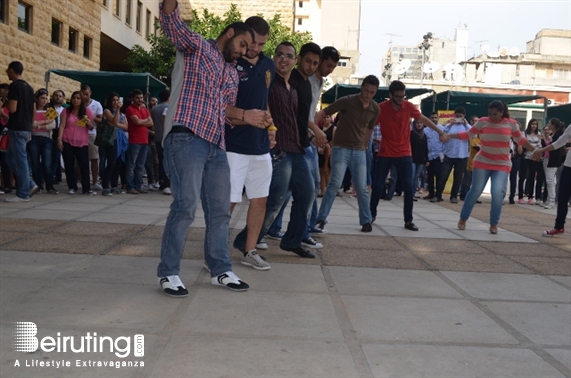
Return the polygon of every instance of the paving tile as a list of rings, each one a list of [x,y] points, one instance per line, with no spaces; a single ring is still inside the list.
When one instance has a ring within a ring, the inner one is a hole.
[[[543,244],[539,245],[536,243],[500,243],[488,241],[479,241],[474,243],[477,245],[495,252],[496,253],[509,256],[526,256],[549,257],[571,257],[570,253],[563,251],[559,248],[552,246]]]
[[[6,219],[25,219],[46,220],[64,221],[73,220],[89,214],[89,212],[79,211],[81,210],[75,211],[41,210],[34,209],[27,209],[16,212],[6,215]]]
[[[398,238],[398,241],[411,250],[420,255],[434,253],[434,252],[443,253],[448,253],[446,252],[455,253],[480,254],[488,254],[491,252],[479,246],[474,242],[467,240],[449,240],[445,242],[439,239],[426,238],[421,240],[417,239],[402,238]]]
[[[356,332],[356,336],[365,342],[375,342],[373,340],[411,342],[453,342],[499,344],[518,344],[517,340],[511,336],[470,302],[463,300],[445,299],[409,298],[377,297],[371,296],[351,296],[343,295],[342,300],[348,312],[352,324]]]
[[[521,349],[470,347],[419,345],[390,345],[364,344],[363,349],[374,377],[405,377],[409,378],[434,377],[453,377],[458,378],[491,377],[565,377],[531,350]]]
[[[571,258],[542,257],[513,256],[512,255],[512,259],[521,263],[538,273],[542,274],[551,275],[563,275],[567,276],[571,275]]]
[[[144,226],[139,225],[135,225],[112,223],[97,223],[87,224],[84,222],[69,222],[48,230],[47,233],[52,233],[60,235],[92,236],[115,237],[122,237],[124,238],[136,233],[144,229]]]
[[[189,372],[196,377],[287,377],[359,377],[354,365],[351,355],[345,343],[336,342],[302,341],[277,338],[267,339],[235,338],[231,337],[175,336],[170,341],[150,376],[164,376],[179,377],[188,376]],[[244,354],[250,355],[247,359]]]
[[[373,236],[369,234],[360,233],[358,236],[354,235],[347,235],[341,238],[335,237],[328,237],[328,234],[316,238],[325,245],[326,250],[333,249],[343,249],[347,252],[362,249],[374,249],[396,251],[394,250],[405,251],[402,245],[394,239],[389,237],[385,237]]]
[[[8,243],[17,240],[24,238],[28,236],[29,236],[29,232],[6,231],[4,231],[0,230],[0,244]]]
[[[92,260],[93,257],[88,255],[74,255],[58,253],[39,252],[17,251],[3,250],[0,254],[0,278],[6,277],[28,279],[33,278],[45,280],[52,280],[57,276],[67,271],[76,269],[76,267],[81,266]]]
[[[568,286],[569,287],[571,287],[571,276],[551,276],[551,278],[556,280]]]
[[[431,272],[423,271],[365,268],[347,267],[328,267],[334,280],[336,289],[340,294],[396,296],[435,297],[463,297],[459,293]]]
[[[316,265],[306,265],[275,263],[271,261],[271,269],[267,271],[258,271],[238,263],[233,264],[233,270],[239,277],[247,282],[250,286],[258,291],[320,293],[328,294],[328,290],[320,266]]]
[[[427,253],[417,256],[428,264],[434,269],[447,271],[468,271],[485,272],[508,273],[526,273],[531,274],[535,272],[519,264],[501,256],[485,254],[440,253]]]
[[[86,222],[102,222],[130,224],[146,225],[150,225],[157,224],[165,216],[161,214],[143,214],[121,213],[110,213],[100,212],[98,213],[92,213],[87,215],[80,218],[79,221]]]
[[[552,355],[554,357],[560,362],[564,364],[567,368],[571,370],[571,350],[567,349],[546,349],[546,351]]]
[[[517,303],[495,302],[481,302],[502,319],[508,323],[535,343],[546,345],[562,345],[571,346],[571,317],[571,305],[561,304],[537,303]]]
[[[60,253],[85,254],[98,254],[104,252],[106,249],[119,242],[122,239],[118,237],[108,237],[104,238],[97,236],[77,236],[69,235],[63,236],[52,233],[39,233],[33,237],[16,241],[3,245],[4,249],[24,251],[38,251]]]
[[[91,212],[102,211],[113,205],[106,203],[101,204],[97,203],[81,203],[65,201],[58,202],[48,203],[35,207],[35,210],[47,210],[51,211],[55,210],[58,211],[70,211],[74,212],[78,211],[85,212]]]
[[[424,228],[420,228],[418,232],[411,231],[407,229],[405,229],[404,225],[399,227],[391,226],[383,227],[383,230],[388,234],[395,237],[425,238],[430,237],[430,238],[447,239],[462,239],[459,236],[449,231],[444,229]]]
[[[351,251],[335,249],[333,250],[324,250],[322,254],[322,260],[324,265],[341,266],[369,267],[376,268],[404,269],[425,270],[429,269],[420,260],[413,256],[410,252],[397,250],[396,251],[359,249],[360,250]],[[346,258],[348,253],[350,253],[350,259]]]
[[[290,293],[257,291],[255,287],[246,292],[238,293],[219,287],[215,287],[210,284],[210,277],[206,277],[204,287],[198,291],[188,311],[185,315],[177,331],[181,335],[191,335],[197,332],[220,335],[275,336],[326,338],[340,338],[342,335],[332,303],[328,294],[322,294]]]
[[[134,217],[136,217],[139,215],[162,215],[160,216],[168,215],[170,209],[161,207],[140,206],[136,206],[121,204],[123,205],[119,205],[105,208],[100,212],[105,213],[110,213],[129,214]]]

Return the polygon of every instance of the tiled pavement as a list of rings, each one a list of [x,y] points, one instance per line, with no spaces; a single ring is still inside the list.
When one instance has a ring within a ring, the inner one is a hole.
[[[163,296],[155,279],[161,236],[171,198],[155,192],[147,195],[98,196],[40,195],[23,204],[0,204],[0,377],[462,377],[571,377],[571,240],[568,233],[554,238],[541,238],[541,230],[552,227],[555,211],[527,205],[504,205],[498,236],[487,232],[488,200],[476,207],[465,231],[455,229],[461,204],[415,202],[415,221],[421,229],[417,234],[402,228],[402,199],[381,203],[372,234],[360,233],[355,199],[337,197],[327,227],[330,233],[319,239],[325,246],[312,261],[279,250],[276,242],[269,240],[270,249],[265,253],[273,268],[263,273],[238,264],[239,254],[232,250],[235,272],[252,286],[248,292],[236,293],[212,286],[201,262],[204,215],[199,211],[186,240],[181,276],[191,293],[185,300]],[[39,340],[47,336],[85,336],[87,332],[111,337],[144,335],[144,356],[120,358],[111,353],[16,352],[13,347],[13,322],[35,322]],[[87,362],[143,361],[144,367],[106,367],[80,366]],[[231,237],[245,222],[246,207],[238,205],[231,222]],[[71,367],[34,367],[27,364],[69,360]]]

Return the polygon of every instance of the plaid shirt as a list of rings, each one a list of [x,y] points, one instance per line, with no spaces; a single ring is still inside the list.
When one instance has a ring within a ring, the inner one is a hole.
[[[224,137],[226,113],[226,106],[235,104],[238,87],[238,76],[234,65],[225,61],[215,41],[207,41],[197,33],[190,30],[181,18],[178,6],[171,14],[164,14],[161,9],[160,15],[161,25],[165,34],[184,56],[184,69],[180,99],[176,105],[172,125],[183,125],[189,128],[199,137],[218,145],[221,149],[225,149]]]

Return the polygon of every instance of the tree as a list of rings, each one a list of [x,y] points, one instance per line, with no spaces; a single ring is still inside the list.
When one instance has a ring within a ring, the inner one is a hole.
[[[147,72],[163,81],[170,86],[171,82],[171,75],[175,60],[176,50],[171,41],[161,32],[156,35],[148,35],[147,40],[151,46],[149,52],[139,45],[135,45],[129,53],[126,62],[131,65],[133,72]],[[216,39],[226,26],[231,23],[242,20],[242,16],[238,9],[236,4],[231,4],[230,9],[221,17],[214,14],[205,9],[200,16],[194,8],[192,12],[192,22],[188,23],[189,27],[207,39]],[[281,23],[281,14],[275,14],[271,19],[267,20],[271,28],[271,32],[264,49],[264,54],[272,56],[278,44],[283,41],[289,41],[299,50],[302,45],[312,40],[309,32],[300,33],[291,31],[289,27]],[[157,26],[160,31],[160,25]]]

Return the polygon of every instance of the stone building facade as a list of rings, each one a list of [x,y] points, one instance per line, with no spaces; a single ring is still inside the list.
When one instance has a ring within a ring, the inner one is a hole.
[[[99,0],[74,0],[62,1],[28,0],[24,1],[12,0],[0,0],[0,4],[4,7],[0,21],[0,67],[3,73],[0,82],[8,82],[8,78],[3,72],[11,61],[17,60],[22,62],[24,66],[24,78],[36,90],[45,86],[45,71],[52,69],[99,70],[100,54],[100,28],[101,8]],[[50,84],[50,91],[57,89],[63,89],[68,97],[73,91],[78,89],[77,82],[64,78],[58,77],[56,86]],[[76,51],[70,51],[70,36],[72,43],[71,49]],[[51,33],[54,28],[60,33]]]

